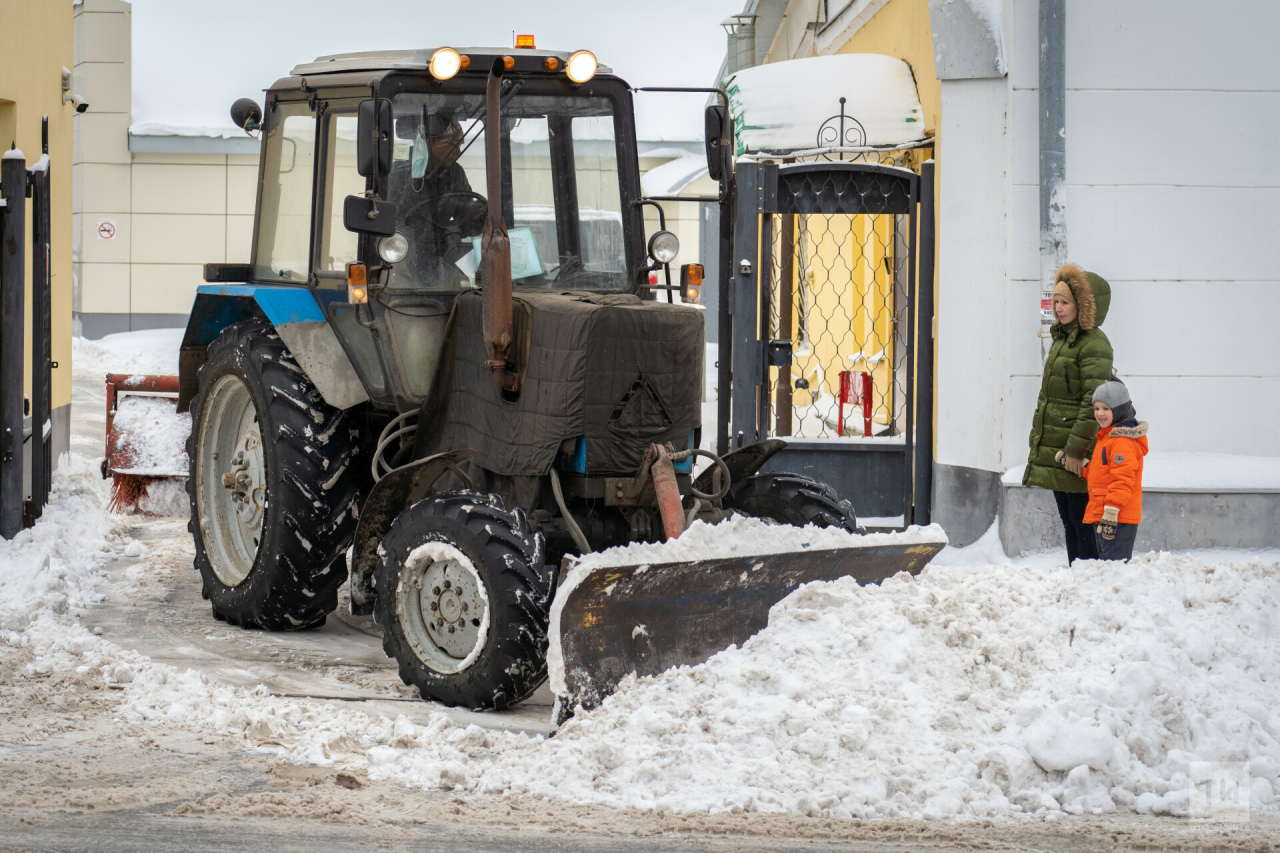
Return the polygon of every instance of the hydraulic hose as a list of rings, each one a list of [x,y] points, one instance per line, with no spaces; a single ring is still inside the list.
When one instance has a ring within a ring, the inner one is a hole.
[[[710,451],[698,448],[676,452],[670,457],[674,463],[693,456],[701,456],[709,459],[720,469],[722,476],[722,482],[719,490],[711,494],[704,493],[691,485],[690,492],[696,498],[711,502],[719,501],[727,495],[730,487],[731,474],[728,467],[721,457]]]
[[[568,510],[565,502],[557,472],[553,467],[549,472],[553,495],[559,509],[565,521],[571,536],[583,556],[593,550],[584,534]]]
[[[417,424],[409,424],[397,430],[397,426],[410,418],[418,415],[418,411],[410,411],[399,415],[388,423],[381,431],[371,464],[372,474],[375,482],[379,481],[384,473],[390,472],[392,468],[382,457],[385,450],[395,440],[416,432]],[[381,472],[380,467],[386,470]]]

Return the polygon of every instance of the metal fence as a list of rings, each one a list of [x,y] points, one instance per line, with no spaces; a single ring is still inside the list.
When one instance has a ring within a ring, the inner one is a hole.
[[[41,155],[28,170],[24,154],[13,147],[0,155],[0,313],[5,319],[0,329],[0,536],[8,539],[40,517],[50,495],[52,464],[52,424],[51,371],[55,366],[51,350],[51,198],[48,147],[48,120],[44,118]],[[29,230],[32,250],[32,322],[29,340],[25,329],[25,254]],[[28,343],[31,353],[30,398],[24,394],[24,364]],[[26,201],[32,199],[31,222],[27,222]]]
[[[783,437],[824,438],[844,436],[887,438],[901,437],[905,428],[906,400],[907,216],[894,214],[820,215],[771,215],[770,328],[766,330],[769,338],[792,340],[792,364],[771,376],[772,434]]]

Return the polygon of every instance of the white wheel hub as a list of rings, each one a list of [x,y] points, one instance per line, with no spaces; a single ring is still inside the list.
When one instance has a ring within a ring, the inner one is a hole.
[[[210,389],[202,407],[195,462],[197,506],[206,555],[218,579],[227,586],[234,587],[244,582],[251,572],[259,549],[268,501],[266,467],[261,429],[250,390],[238,376],[228,374],[218,378]]]
[[[432,670],[444,674],[460,673],[476,660],[488,640],[489,606],[487,591],[472,562],[456,547],[444,541],[431,541],[419,546],[412,551],[402,567],[396,593],[396,614],[404,635],[417,657]]]

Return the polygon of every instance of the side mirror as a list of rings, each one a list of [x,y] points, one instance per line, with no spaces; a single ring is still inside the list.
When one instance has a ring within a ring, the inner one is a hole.
[[[395,233],[397,212],[395,204],[385,201],[377,201],[361,195],[350,195],[345,198],[343,209],[343,221],[346,229],[356,233],[385,237]]]
[[[704,127],[706,155],[709,176],[714,180],[723,181],[727,156],[728,135],[727,114],[725,106],[716,104],[707,107],[704,114]]]
[[[233,103],[230,110],[230,114],[234,124],[249,133],[260,129],[262,120],[262,111],[258,104],[250,98],[240,98]]]
[[[391,102],[387,99],[366,99],[360,102],[358,109],[357,154],[357,172],[364,177],[382,176],[389,173],[392,161],[394,129]]]

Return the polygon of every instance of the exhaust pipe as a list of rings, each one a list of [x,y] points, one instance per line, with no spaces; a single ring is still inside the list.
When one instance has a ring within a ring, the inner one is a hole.
[[[488,199],[488,210],[481,241],[482,257],[483,303],[482,324],[487,356],[486,366],[492,370],[494,379],[503,390],[514,393],[520,390],[519,375],[509,355],[514,341],[510,241],[502,214],[501,145],[501,84],[505,69],[503,59],[499,58],[494,61],[486,83],[486,163]]]

